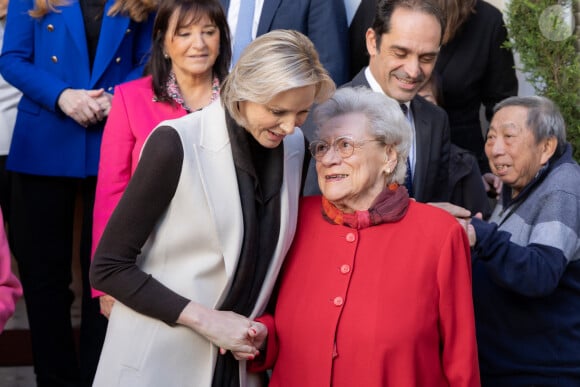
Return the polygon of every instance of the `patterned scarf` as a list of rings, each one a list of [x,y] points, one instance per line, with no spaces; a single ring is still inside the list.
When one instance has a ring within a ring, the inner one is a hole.
[[[168,95],[171,98],[184,109],[189,113],[193,111],[186,103],[183,97],[180,89],[176,79],[175,73],[172,70],[166,83],[166,87]],[[212,83],[212,92],[210,100],[210,104],[214,101],[219,97],[220,89],[220,83],[218,78],[214,76]],[[196,111],[202,110],[202,108],[198,108]]]
[[[353,213],[345,213],[340,210],[323,196],[322,199],[322,215],[329,223],[342,225],[356,229],[360,229],[384,223],[395,222],[399,220],[406,214],[409,203],[409,196],[406,188],[394,183],[384,189],[378,196],[368,210],[360,211],[356,211]]]

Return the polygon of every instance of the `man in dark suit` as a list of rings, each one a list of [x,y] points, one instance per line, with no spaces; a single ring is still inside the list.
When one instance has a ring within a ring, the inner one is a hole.
[[[236,28],[240,18],[244,13],[239,11],[244,7],[256,7],[253,12],[249,12],[253,15],[253,26],[251,34],[252,39],[275,29],[293,29],[301,32],[311,39],[319,53],[321,62],[328,71],[337,85],[341,85],[349,79],[348,29],[344,4],[343,0],[263,0],[262,8],[258,8],[258,2],[250,0],[251,4],[247,5],[246,0],[219,0],[227,13],[234,44],[236,44]]]
[[[429,78],[435,65],[440,46],[445,23],[440,9],[428,0],[379,0],[373,26],[366,31],[366,44],[369,55],[369,66],[361,70],[346,86],[367,86],[396,100],[408,110],[407,116],[414,131],[414,138],[409,158],[412,180],[412,196],[419,202],[445,202],[449,200],[448,185],[450,141],[450,132],[447,115],[442,109],[430,103],[416,93]]]

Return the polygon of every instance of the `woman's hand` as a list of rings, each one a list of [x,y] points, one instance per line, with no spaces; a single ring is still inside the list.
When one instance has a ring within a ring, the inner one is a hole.
[[[107,295],[104,295],[99,297],[100,309],[102,314],[108,319],[110,315],[113,305],[114,304],[116,300],[111,296]]]
[[[58,98],[58,105],[63,112],[68,116],[84,127],[94,124],[104,119],[110,108],[110,101],[104,101],[108,97],[102,96],[105,94],[104,89],[93,90],[75,89],[65,89]]]
[[[101,111],[105,117],[108,117],[111,107],[113,95],[109,93],[105,92],[103,92],[99,97],[95,98],[96,102],[98,103]]]
[[[259,354],[258,344],[262,344],[265,339],[267,329],[260,327],[260,323],[254,322],[244,316],[238,314],[230,311],[220,311],[207,308],[200,304],[193,302],[189,302],[180,315],[177,321],[178,323],[189,327],[205,337],[216,346],[220,348],[220,352],[224,353],[228,350],[232,351],[240,359],[252,359]]]

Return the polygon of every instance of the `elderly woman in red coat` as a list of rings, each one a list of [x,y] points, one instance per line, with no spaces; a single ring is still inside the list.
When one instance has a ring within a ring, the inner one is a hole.
[[[283,270],[274,314],[264,316],[259,320],[268,327],[267,346],[249,367],[257,370],[273,366],[270,386],[399,387],[480,386],[472,300],[469,244],[463,228],[455,219],[440,209],[410,200],[404,184],[411,132],[398,104],[384,95],[365,89],[342,88],[328,101],[318,106],[314,114],[319,139],[311,143],[310,150],[316,161],[318,180],[323,196],[305,197],[301,204],[297,233]]]

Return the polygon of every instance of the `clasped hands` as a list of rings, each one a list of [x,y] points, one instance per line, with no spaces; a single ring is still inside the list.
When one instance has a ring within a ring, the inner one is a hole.
[[[96,124],[107,117],[111,108],[112,94],[105,92],[103,88],[94,90],[76,89],[65,89],[58,98],[58,107],[68,116],[85,128],[92,124]]]
[[[194,302],[190,302],[185,308],[180,315],[177,322],[181,324],[186,325],[205,337],[216,346],[220,348],[220,353],[224,354],[229,350],[237,360],[252,360],[260,354],[260,349],[265,345],[268,333],[266,326],[259,322],[251,320],[246,317],[230,311],[221,311],[208,308]]]

